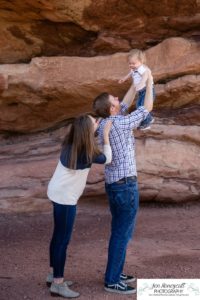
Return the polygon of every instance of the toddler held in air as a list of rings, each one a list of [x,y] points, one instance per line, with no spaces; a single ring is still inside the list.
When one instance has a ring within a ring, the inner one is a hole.
[[[146,59],[143,51],[138,49],[134,49],[129,52],[128,59],[130,69],[131,69],[129,73],[124,77],[119,80],[119,84],[124,82],[130,78],[132,78],[133,84],[135,90],[136,96],[136,108],[137,108],[144,105],[145,96],[146,92],[146,86],[148,75],[151,71],[145,64]],[[140,125],[137,129],[144,130],[150,129],[150,125],[154,122],[154,119],[150,113],[149,113],[146,118]],[[152,85],[154,99],[155,99],[155,95],[154,86]]]

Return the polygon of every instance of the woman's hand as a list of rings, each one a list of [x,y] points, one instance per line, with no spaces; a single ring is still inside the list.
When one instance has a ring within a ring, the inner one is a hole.
[[[104,128],[104,133],[108,135],[109,135],[112,125],[112,121],[110,120],[108,120],[105,125]]]

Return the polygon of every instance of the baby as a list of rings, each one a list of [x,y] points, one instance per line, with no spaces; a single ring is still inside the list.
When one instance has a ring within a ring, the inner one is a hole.
[[[136,108],[137,108],[144,105],[144,101],[146,92],[146,84],[148,76],[148,72],[151,72],[149,68],[144,64],[145,62],[145,56],[144,52],[138,49],[134,49],[129,52],[128,58],[129,66],[131,70],[126,76],[119,80],[119,84],[124,82],[130,78],[132,78],[133,84],[135,90],[136,96]],[[141,130],[145,130],[150,128],[150,123],[151,125],[154,121],[154,120],[150,113],[149,113],[144,121],[143,120],[138,128]],[[155,100],[155,93],[154,88],[152,85],[153,91],[153,96]]]

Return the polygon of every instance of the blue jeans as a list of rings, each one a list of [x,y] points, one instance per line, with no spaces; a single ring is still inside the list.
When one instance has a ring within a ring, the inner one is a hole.
[[[144,101],[146,92],[146,88],[144,88],[138,92],[138,96],[136,100],[136,108],[141,107],[139,106],[144,106]],[[146,118],[142,121],[139,127],[142,126],[148,126],[151,122],[153,119],[152,115],[149,113]],[[153,86],[153,100],[155,100],[155,90]]]
[[[108,259],[107,266],[105,276],[105,284],[114,284],[119,282],[121,273],[122,273],[125,261],[126,253],[127,246],[129,241],[132,237],[135,225],[136,217],[139,205],[139,197],[137,180],[133,180],[127,178],[125,183],[120,184],[116,182],[111,184],[106,184],[106,191],[108,196],[111,214],[112,214],[111,233],[110,242],[109,240]]]
[[[52,201],[53,205],[54,225],[54,229],[52,239],[50,245],[50,267],[53,267],[53,274],[54,278],[60,278],[64,277],[64,270],[66,258],[66,252],[71,236],[75,219],[76,213],[76,205],[63,205],[53,202]]]

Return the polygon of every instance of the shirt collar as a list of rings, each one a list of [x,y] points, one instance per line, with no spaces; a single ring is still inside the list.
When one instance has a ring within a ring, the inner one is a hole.
[[[144,65],[142,65],[136,69],[135,72],[138,72],[141,76],[145,71],[146,70]]]

